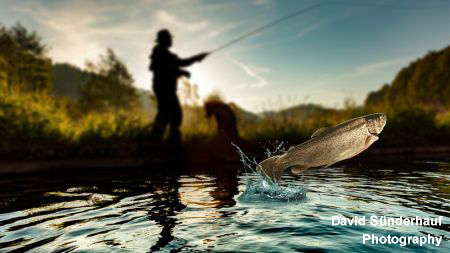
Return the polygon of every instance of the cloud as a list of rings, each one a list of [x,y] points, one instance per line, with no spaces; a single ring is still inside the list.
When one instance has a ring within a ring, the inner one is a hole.
[[[304,28],[294,37],[299,38],[300,38],[305,36],[317,29],[319,28],[322,23],[323,22],[316,22],[318,23],[314,23]]]
[[[254,5],[263,6],[267,8],[270,8],[274,6],[275,4],[276,3],[272,0],[254,0],[253,3]]]
[[[255,67],[254,65],[253,70],[254,68],[255,72],[260,73],[271,73],[272,71],[273,70],[267,67]]]
[[[216,37],[237,27],[240,24],[237,22],[226,25],[223,25],[219,28],[212,30],[214,31],[209,32],[207,36],[210,38]]]
[[[126,2],[111,2],[107,4],[91,1],[60,1],[52,3],[35,1],[33,2],[23,2],[14,8],[18,15],[24,15],[29,17],[41,27],[39,32],[45,39],[50,46],[49,55],[55,62],[67,62],[83,68],[86,60],[96,60],[100,54],[104,53],[106,48],[113,48],[117,55],[125,61],[136,80],[136,84],[146,84],[150,78],[147,70],[149,49],[155,33],[159,27],[157,22],[153,22],[154,15],[149,16],[149,3],[139,2],[141,5],[124,12]],[[135,16],[130,20],[129,15]]]
[[[267,80],[258,74],[264,72],[266,73],[272,71],[268,68],[262,67],[253,67],[249,65],[243,63],[229,56],[227,57],[235,64],[239,67],[251,78],[257,80],[248,86],[254,88],[266,86],[269,84]],[[242,84],[239,88],[241,88]]]
[[[356,73],[365,74],[373,73],[383,69],[386,68],[392,67],[393,66],[404,65],[413,57],[402,57],[400,58],[396,58],[383,61],[369,64],[358,67],[355,71]]]
[[[240,46],[239,48],[235,48],[232,52],[243,52],[256,49],[260,49],[264,47],[287,43],[296,41],[296,40],[305,36],[318,29],[321,25],[325,23],[326,22],[322,20],[322,21],[317,22],[304,27],[296,34],[282,38],[276,39],[271,39],[270,41],[266,42],[261,42],[261,40],[258,40],[258,42],[246,47]],[[249,39],[251,39],[258,36],[264,35],[264,32],[270,32],[270,30],[268,31],[262,31],[250,37]]]
[[[182,20],[165,10],[161,10],[156,12],[156,16],[159,22],[160,22],[165,25],[166,24],[172,25],[178,28],[184,29],[189,31],[192,32],[201,30],[207,27],[209,22],[205,21],[190,21],[192,22]]]
[[[256,5],[263,5],[270,4],[271,2],[271,0],[255,0],[252,2]]]
[[[337,76],[332,79],[350,79],[363,77],[369,75],[374,74],[383,70],[397,66],[402,66],[409,62],[414,57],[401,57],[399,58],[395,58],[382,61],[378,62],[371,63],[359,66],[343,74]]]
[[[86,57],[91,57],[97,55],[102,49],[102,47],[98,41],[93,39],[92,38],[96,31],[92,26],[97,17],[93,13],[83,12],[75,8],[70,11],[63,11],[63,7],[51,8],[46,8],[36,3],[30,6],[23,6],[15,10],[28,15],[38,23],[42,24],[49,32],[52,36],[48,36],[51,42],[52,47],[49,54],[58,61],[65,61],[74,63],[80,66],[82,66]]]

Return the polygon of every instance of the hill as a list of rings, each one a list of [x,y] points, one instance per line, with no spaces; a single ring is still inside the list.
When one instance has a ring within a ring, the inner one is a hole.
[[[53,88],[56,95],[61,96],[68,97],[77,100],[80,98],[80,87],[89,80],[90,76],[88,72],[68,63],[58,63],[53,65],[52,69],[53,81]],[[139,100],[145,112],[153,118],[153,115],[156,114],[156,110],[154,102],[152,102],[151,97],[151,92],[147,90],[137,88],[137,91],[139,96]]]
[[[365,106],[369,107],[382,108],[409,109],[417,107],[431,109],[437,111],[446,111],[450,106],[450,71],[450,45],[442,50],[429,52],[427,55],[414,61],[400,71],[391,84],[385,84],[380,90],[369,93],[365,101]]]
[[[278,115],[278,116],[289,117],[295,117],[300,120],[305,118],[315,113],[319,113],[331,110],[320,105],[310,103],[308,104],[302,104],[293,106],[277,111],[265,111],[261,113],[261,117],[272,117]]]

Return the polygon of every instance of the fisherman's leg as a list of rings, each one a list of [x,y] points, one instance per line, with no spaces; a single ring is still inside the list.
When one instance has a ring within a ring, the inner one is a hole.
[[[174,95],[171,100],[170,129],[169,142],[174,143],[180,143],[181,141],[181,137],[180,128],[182,120],[182,110],[177,96],[175,95]]]
[[[154,141],[161,141],[166,127],[168,122],[168,112],[167,103],[165,103],[165,99],[163,97],[157,96],[157,101],[158,105],[157,110],[158,108],[157,114],[154,121],[151,133],[151,140]]]

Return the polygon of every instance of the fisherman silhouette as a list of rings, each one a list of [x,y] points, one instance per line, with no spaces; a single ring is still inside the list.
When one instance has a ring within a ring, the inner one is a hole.
[[[181,139],[179,127],[182,121],[182,110],[178,98],[176,94],[178,78],[184,76],[190,78],[190,73],[182,68],[203,60],[209,53],[202,53],[186,59],[181,59],[175,54],[168,49],[172,46],[172,36],[166,28],[157,33],[156,44],[150,56],[151,63],[148,69],[153,72],[153,90],[156,96],[158,105],[158,111],[154,121],[151,135],[152,141],[161,141],[167,125],[170,125],[170,129],[168,142],[173,143],[180,143]]]

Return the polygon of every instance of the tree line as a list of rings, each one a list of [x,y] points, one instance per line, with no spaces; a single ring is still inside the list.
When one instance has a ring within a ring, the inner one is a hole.
[[[109,141],[145,141],[151,121],[149,110],[155,106],[150,103],[149,93],[135,88],[133,78],[125,65],[110,48],[96,60],[87,62],[83,70],[69,64],[53,63],[48,54],[48,47],[35,32],[30,32],[21,25],[16,25],[8,28],[0,25],[0,131],[2,135],[0,146],[4,143],[15,143],[19,141],[59,141],[70,143]],[[242,137],[255,142],[263,140],[284,140],[294,143],[308,139],[314,131],[321,127],[337,124],[350,118],[374,112],[386,112],[388,116],[388,124],[383,132],[383,141],[375,144],[390,146],[419,145],[441,145],[450,141],[450,47],[437,51],[431,52],[402,69],[391,83],[383,86],[380,90],[369,93],[363,105],[359,106],[349,101],[344,109],[325,108],[319,105],[302,104],[279,111],[271,111],[259,114],[248,112],[235,105],[230,105],[237,116],[239,130]],[[179,95],[184,104],[185,116],[183,122],[182,131],[186,139],[213,136],[215,129],[213,120],[205,118],[197,87],[186,80],[180,83]]]
[[[53,83],[54,66],[51,59],[48,56],[48,46],[42,42],[42,38],[34,32],[30,32],[19,23],[9,28],[2,26],[0,28],[0,82],[3,93],[13,90],[19,90],[24,92],[56,94]],[[138,92],[134,85],[134,81],[126,66],[116,55],[112,49],[107,49],[97,62],[93,61],[87,61],[83,74],[86,78],[80,87],[76,87],[79,96],[76,102],[78,109],[83,112],[91,111],[95,111],[120,110],[118,109],[130,110],[139,109],[140,105]]]
[[[429,52],[427,55],[414,61],[399,71],[392,83],[384,85],[380,90],[369,93],[365,101],[365,106],[383,109],[385,110],[391,108],[397,110],[402,110],[415,108],[420,109],[430,110],[438,112],[445,112],[449,110],[450,106],[450,45],[442,50]]]

